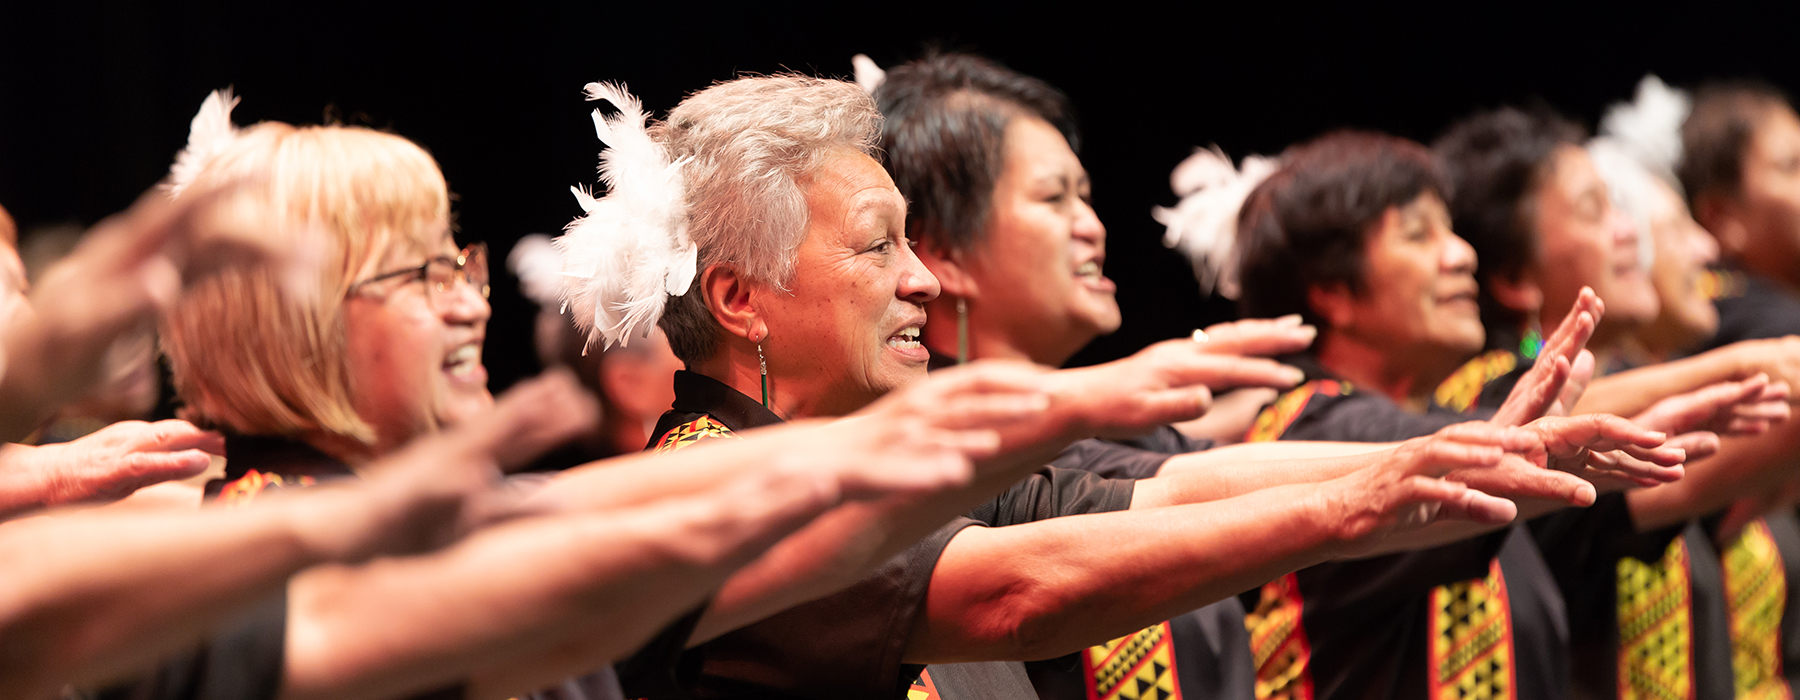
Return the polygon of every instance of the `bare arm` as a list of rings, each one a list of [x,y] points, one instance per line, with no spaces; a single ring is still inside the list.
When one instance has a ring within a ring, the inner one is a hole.
[[[209,467],[212,455],[222,454],[222,438],[178,419],[155,422],[125,421],[70,442],[39,446],[11,444],[0,445],[0,519],[48,507],[85,503],[106,502],[121,499],[145,486],[195,476]]]
[[[1788,336],[1783,338],[1742,341],[1687,358],[1640,367],[1595,379],[1575,408],[1576,413],[1600,412],[1621,415],[1636,415],[1666,397],[1696,390],[1711,384],[1747,379],[1759,373],[1767,373],[1776,381],[1800,387],[1800,336]]]

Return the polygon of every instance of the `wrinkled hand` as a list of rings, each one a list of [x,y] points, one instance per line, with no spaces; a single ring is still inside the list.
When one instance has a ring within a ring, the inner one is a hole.
[[[1599,488],[1610,490],[1632,486],[1653,486],[1678,480],[1684,474],[1683,465],[1688,456],[1682,447],[1669,445],[1667,435],[1619,417],[1607,414],[1584,414],[1571,417],[1550,416],[1536,420],[1524,427],[1540,438],[1540,447],[1534,448],[1528,456],[1537,465],[1578,476]]]
[[[1301,371],[1267,359],[1216,354],[1206,347],[1213,344],[1182,339],[1159,342],[1125,359],[1092,367],[1052,372],[1043,383],[1051,397],[1051,411],[1067,420],[1078,436],[1129,437],[1161,425],[1196,419],[1211,406],[1210,388],[1251,386],[1292,387],[1302,379]]]
[[[133,421],[119,422],[71,442],[39,446],[7,445],[0,449],[0,469],[31,473],[42,485],[42,506],[115,501],[152,484],[192,477],[206,471],[213,455],[223,455],[223,437],[180,420],[166,420],[153,423]]]
[[[1773,382],[1784,383],[1791,387],[1800,385],[1800,336],[1790,335],[1784,337],[1741,341],[1712,352],[1728,353],[1742,369],[1738,376],[1747,377],[1762,373],[1770,375]],[[1790,396],[1789,401],[1800,400],[1800,397]]]
[[[1546,415],[1564,415],[1578,401],[1593,373],[1593,357],[1584,349],[1604,311],[1604,306],[1591,288],[1583,287],[1575,304],[1556,330],[1548,336],[1532,368],[1523,375],[1491,420],[1498,425],[1519,426]]]
[[[1478,422],[1452,425],[1432,435],[1405,441],[1395,448],[1367,455],[1372,465],[1328,483],[1322,491],[1333,499],[1329,512],[1342,527],[1347,556],[1367,551],[1384,537],[1446,519],[1466,520],[1485,525],[1501,525],[1517,516],[1517,506],[1506,497],[1550,498],[1584,504],[1592,502],[1593,487],[1572,476],[1541,468],[1516,454],[1534,449],[1541,441],[1526,430]]]
[[[1720,382],[1689,392],[1661,400],[1631,419],[1637,424],[1672,435],[1701,431],[1732,436],[1759,435],[1768,431],[1772,425],[1786,420],[1791,412],[1787,403],[1791,388],[1784,382],[1774,382],[1764,373],[1745,380],[1732,382]],[[1690,454],[1690,460],[1699,458]]]
[[[325,485],[295,493],[310,496],[324,489],[340,489],[339,498],[319,500],[297,510],[301,532],[330,560],[352,562],[382,554],[402,554],[429,551],[455,540],[476,525],[493,518],[518,513],[511,508],[522,495],[496,489],[502,469],[514,469],[586,430],[598,415],[593,401],[565,369],[523,382],[499,398],[491,411],[437,434],[415,440],[397,452],[360,470],[365,478],[360,482]]]

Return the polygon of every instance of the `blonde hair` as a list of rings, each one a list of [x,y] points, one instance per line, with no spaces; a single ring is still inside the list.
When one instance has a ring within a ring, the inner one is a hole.
[[[373,273],[392,253],[424,254],[440,243],[449,214],[447,185],[434,159],[415,143],[395,135],[351,126],[302,126],[265,122],[243,130],[229,148],[205,166],[188,192],[201,192],[229,182],[245,183],[272,221],[287,219],[306,224],[302,231],[323,238],[318,254],[317,295],[292,296],[273,267],[231,268],[195,284],[162,320],[161,335],[185,418],[203,426],[247,434],[291,436],[324,433],[374,444],[375,430],[355,412],[345,357],[346,339],[342,305],[352,283]]]

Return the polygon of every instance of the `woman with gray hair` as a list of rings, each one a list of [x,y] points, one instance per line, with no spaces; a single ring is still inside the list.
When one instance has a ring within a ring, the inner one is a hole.
[[[1002,450],[962,496],[933,502],[938,519],[896,523],[901,499],[839,508],[755,562],[715,596],[694,631],[701,696],[899,697],[908,691],[980,697],[1035,696],[1016,666],[956,663],[1052,657],[1081,649],[1258,584],[1292,568],[1351,552],[1394,546],[1435,519],[1505,522],[1517,509],[1491,494],[1588,502],[1593,490],[1567,474],[1539,469],[1513,454],[1544,443],[1515,431],[1477,424],[1362,455],[1291,465],[1317,474],[1347,468],[1341,478],[1268,488],[1188,474],[1133,481],[1041,466],[1072,439],[1124,435],[1199,415],[1209,399],[1203,380],[1291,385],[1292,370],[1265,360],[1223,362],[1184,338],[1107,365],[1052,372],[1011,363],[979,363],[952,372],[1030,372],[1050,402],[1033,420],[1002,429]],[[918,340],[927,304],[940,293],[938,281],[914,256],[905,232],[906,202],[871,154],[879,118],[869,97],[850,83],[786,75],[741,78],[698,92],[648,129],[640,105],[620,88],[592,83],[589,98],[611,101],[621,114],[596,118],[609,193],[599,200],[577,191],[587,212],[560,241],[575,319],[603,344],[629,342],[658,320],[687,369],[675,376],[676,402],[657,427],[656,449],[667,452],[789,419],[839,417],[924,376],[929,356]],[[811,538],[856,538],[865,556],[818,560],[786,549]]]

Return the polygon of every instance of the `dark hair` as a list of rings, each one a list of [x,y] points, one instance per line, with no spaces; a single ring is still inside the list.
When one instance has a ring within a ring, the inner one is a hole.
[[[1448,197],[1446,184],[1429,150],[1417,142],[1380,133],[1348,130],[1334,132],[1287,149],[1281,157],[1281,168],[1251,192],[1240,213],[1237,239],[1241,310],[1246,317],[1272,317],[1300,312],[1309,323],[1325,328],[1324,321],[1308,304],[1308,290],[1315,285],[1342,283],[1358,294],[1364,289],[1363,249],[1374,226],[1388,208],[1402,206],[1429,192]]]
[[[1080,149],[1074,113],[1065,94],[1041,80],[1020,74],[984,58],[966,53],[934,53],[889,70],[874,96],[883,119],[880,141],[883,163],[909,204],[907,230],[912,238],[954,250],[966,250],[979,242],[987,221],[992,194],[1004,164],[1004,129],[1018,115],[1041,118],[1062,133],[1072,149]]]
[[[1683,155],[1677,173],[1691,203],[1702,194],[1737,195],[1742,184],[1743,160],[1757,125],[1770,111],[1790,108],[1786,97],[1778,88],[1759,82],[1743,80],[1705,85],[1696,92],[1692,109],[1682,126]]]
[[[1490,295],[1489,279],[1515,279],[1537,258],[1538,240],[1531,221],[1533,194],[1543,185],[1553,166],[1555,153],[1564,145],[1582,146],[1587,134],[1583,128],[1547,108],[1522,109],[1507,107],[1496,110],[1481,112],[1457,122],[1432,145],[1455,193],[1449,204],[1453,228],[1476,252],[1482,292],[1480,298],[1484,324],[1492,331],[1515,328],[1525,319],[1516,311],[1499,304]]]

